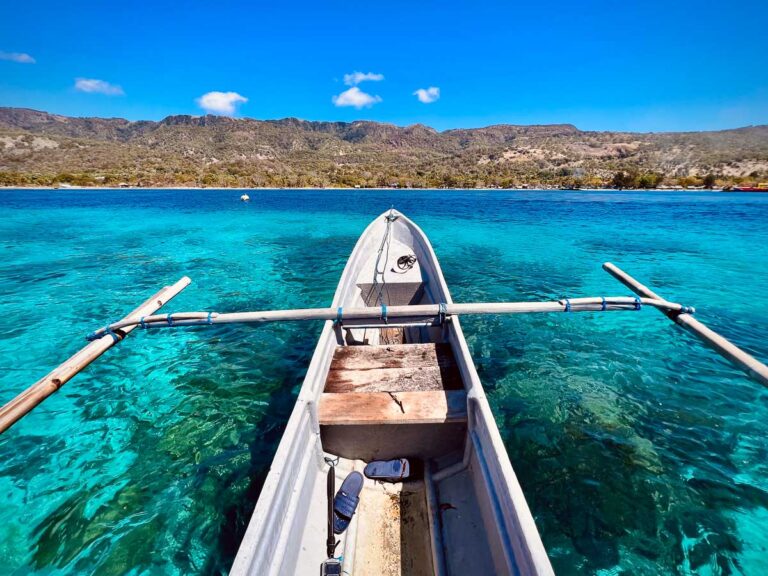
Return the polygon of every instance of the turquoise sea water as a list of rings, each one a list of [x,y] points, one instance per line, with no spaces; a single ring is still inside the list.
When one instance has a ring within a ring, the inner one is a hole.
[[[629,292],[599,268],[610,259],[670,299],[697,306],[698,317],[760,358],[768,360],[768,196],[708,193],[405,191],[253,191],[247,205],[235,190],[0,191],[0,401],[8,400],[83,345],[85,333],[127,312],[164,285],[188,274],[194,281],[167,309],[225,311],[328,305],[352,245],[370,220],[393,204],[417,222],[431,238],[456,301],[550,299],[588,295],[625,295]],[[640,312],[464,318],[468,340],[514,466],[558,574],[767,574],[768,564],[768,392],[651,309]],[[0,438],[0,574],[208,574],[228,571],[314,348],[319,324],[135,332]]]

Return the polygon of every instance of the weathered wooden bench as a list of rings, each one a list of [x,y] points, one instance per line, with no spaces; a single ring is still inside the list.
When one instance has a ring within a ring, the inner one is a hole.
[[[456,362],[449,344],[428,343],[372,346],[340,346],[335,352],[319,407],[319,420],[321,425],[385,424],[461,422],[466,420],[466,396]]]

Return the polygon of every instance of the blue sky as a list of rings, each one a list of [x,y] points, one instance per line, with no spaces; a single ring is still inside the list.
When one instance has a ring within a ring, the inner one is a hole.
[[[441,129],[508,123],[572,123],[583,129],[656,131],[714,129],[768,123],[768,43],[765,39],[768,1],[649,1],[429,2],[258,2],[221,0],[217,2],[45,1],[0,3],[0,106],[28,107],[69,115],[159,119],[170,114],[203,114],[204,109],[262,119],[297,117],[310,120],[374,120],[402,124],[422,123]],[[361,80],[346,76],[357,72],[373,77]]]

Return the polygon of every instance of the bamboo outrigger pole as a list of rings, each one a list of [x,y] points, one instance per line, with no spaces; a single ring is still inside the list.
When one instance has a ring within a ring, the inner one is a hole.
[[[575,312],[602,311],[627,311],[638,310],[644,305],[655,307],[665,311],[694,312],[693,308],[660,299],[625,297],[593,297],[564,299],[550,302],[461,303],[416,305],[272,310],[225,313],[207,312],[187,312],[155,315],[122,320],[101,328],[86,337],[95,340],[109,331],[138,325],[145,329],[220,324],[334,320],[350,328],[358,327],[356,322],[367,320],[379,320],[385,328],[389,320],[434,318],[442,316],[466,315]]]
[[[656,308],[675,322],[689,329],[764,385],[768,386],[768,367],[692,317],[693,308],[667,301],[611,263],[604,263],[603,268],[636,293],[638,297],[595,297],[566,299],[550,302],[527,302],[442,304],[345,308],[325,308],[240,312],[219,314],[214,312],[185,312],[172,314],[154,315],[157,310],[191,283],[186,276],[173,285],[166,287],[123,319],[97,330],[88,336],[89,344],[49,374],[0,409],[0,434],[6,430],[109,348],[136,328],[173,327],[237,323],[257,323],[291,321],[333,320],[350,328],[374,327],[359,324],[372,319],[382,323],[374,326],[387,327],[389,319],[411,320],[415,319],[438,318],[440,323],[446,316],[466,314],[503,314],[638,310],[644,305]]]
[[[761,383],[768,386],[768,367],[746,352],[737,347],[725,338],[707,327],[687,312],[659,308],[666,316],[676,323],[688,329],[714,348],[717,352],[737,365]],[[659,295],[610,262],[603,263],[603,268],[623,284],[640,296],[645,298],[662,299]]]
[[[137,324],[129,324],[123,328],[107,332],[87,345],[43,378],[31,386],[0,409],[0,434],[5,431],[97,358],[102,355],[105,351],[124,338],[135,328]],[[171,286],[166,286],[145,302],[126,316],[124,320],[136,319],[153,313],[174,297],[190,284],[191,280],[185,276]]]

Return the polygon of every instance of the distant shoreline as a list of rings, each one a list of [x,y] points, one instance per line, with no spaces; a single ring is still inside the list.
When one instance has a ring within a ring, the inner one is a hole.
[[[125,187],[87,186],[75,186],[62,188],[50,186],[0,186],[0,190],[45,190],[68,191],[96,190],[102,191],[137,190],[199,190],[264,191],[275,190],[358,191],[473,191],[486,192],[506,192],[510,191],[521,192],[546,192],[550,191],[571,192],[674,192],[697,193],[703,192],[734,193],[747,193],[751,194],[768,193],[768,188],[764,191],[743,191],[725,190],[721,188],[691,188],[625,188],[621,189],[615,188],[536,188],[437,188],[373,187],[358,188],[346,187],[232,187],[166,186]]]

